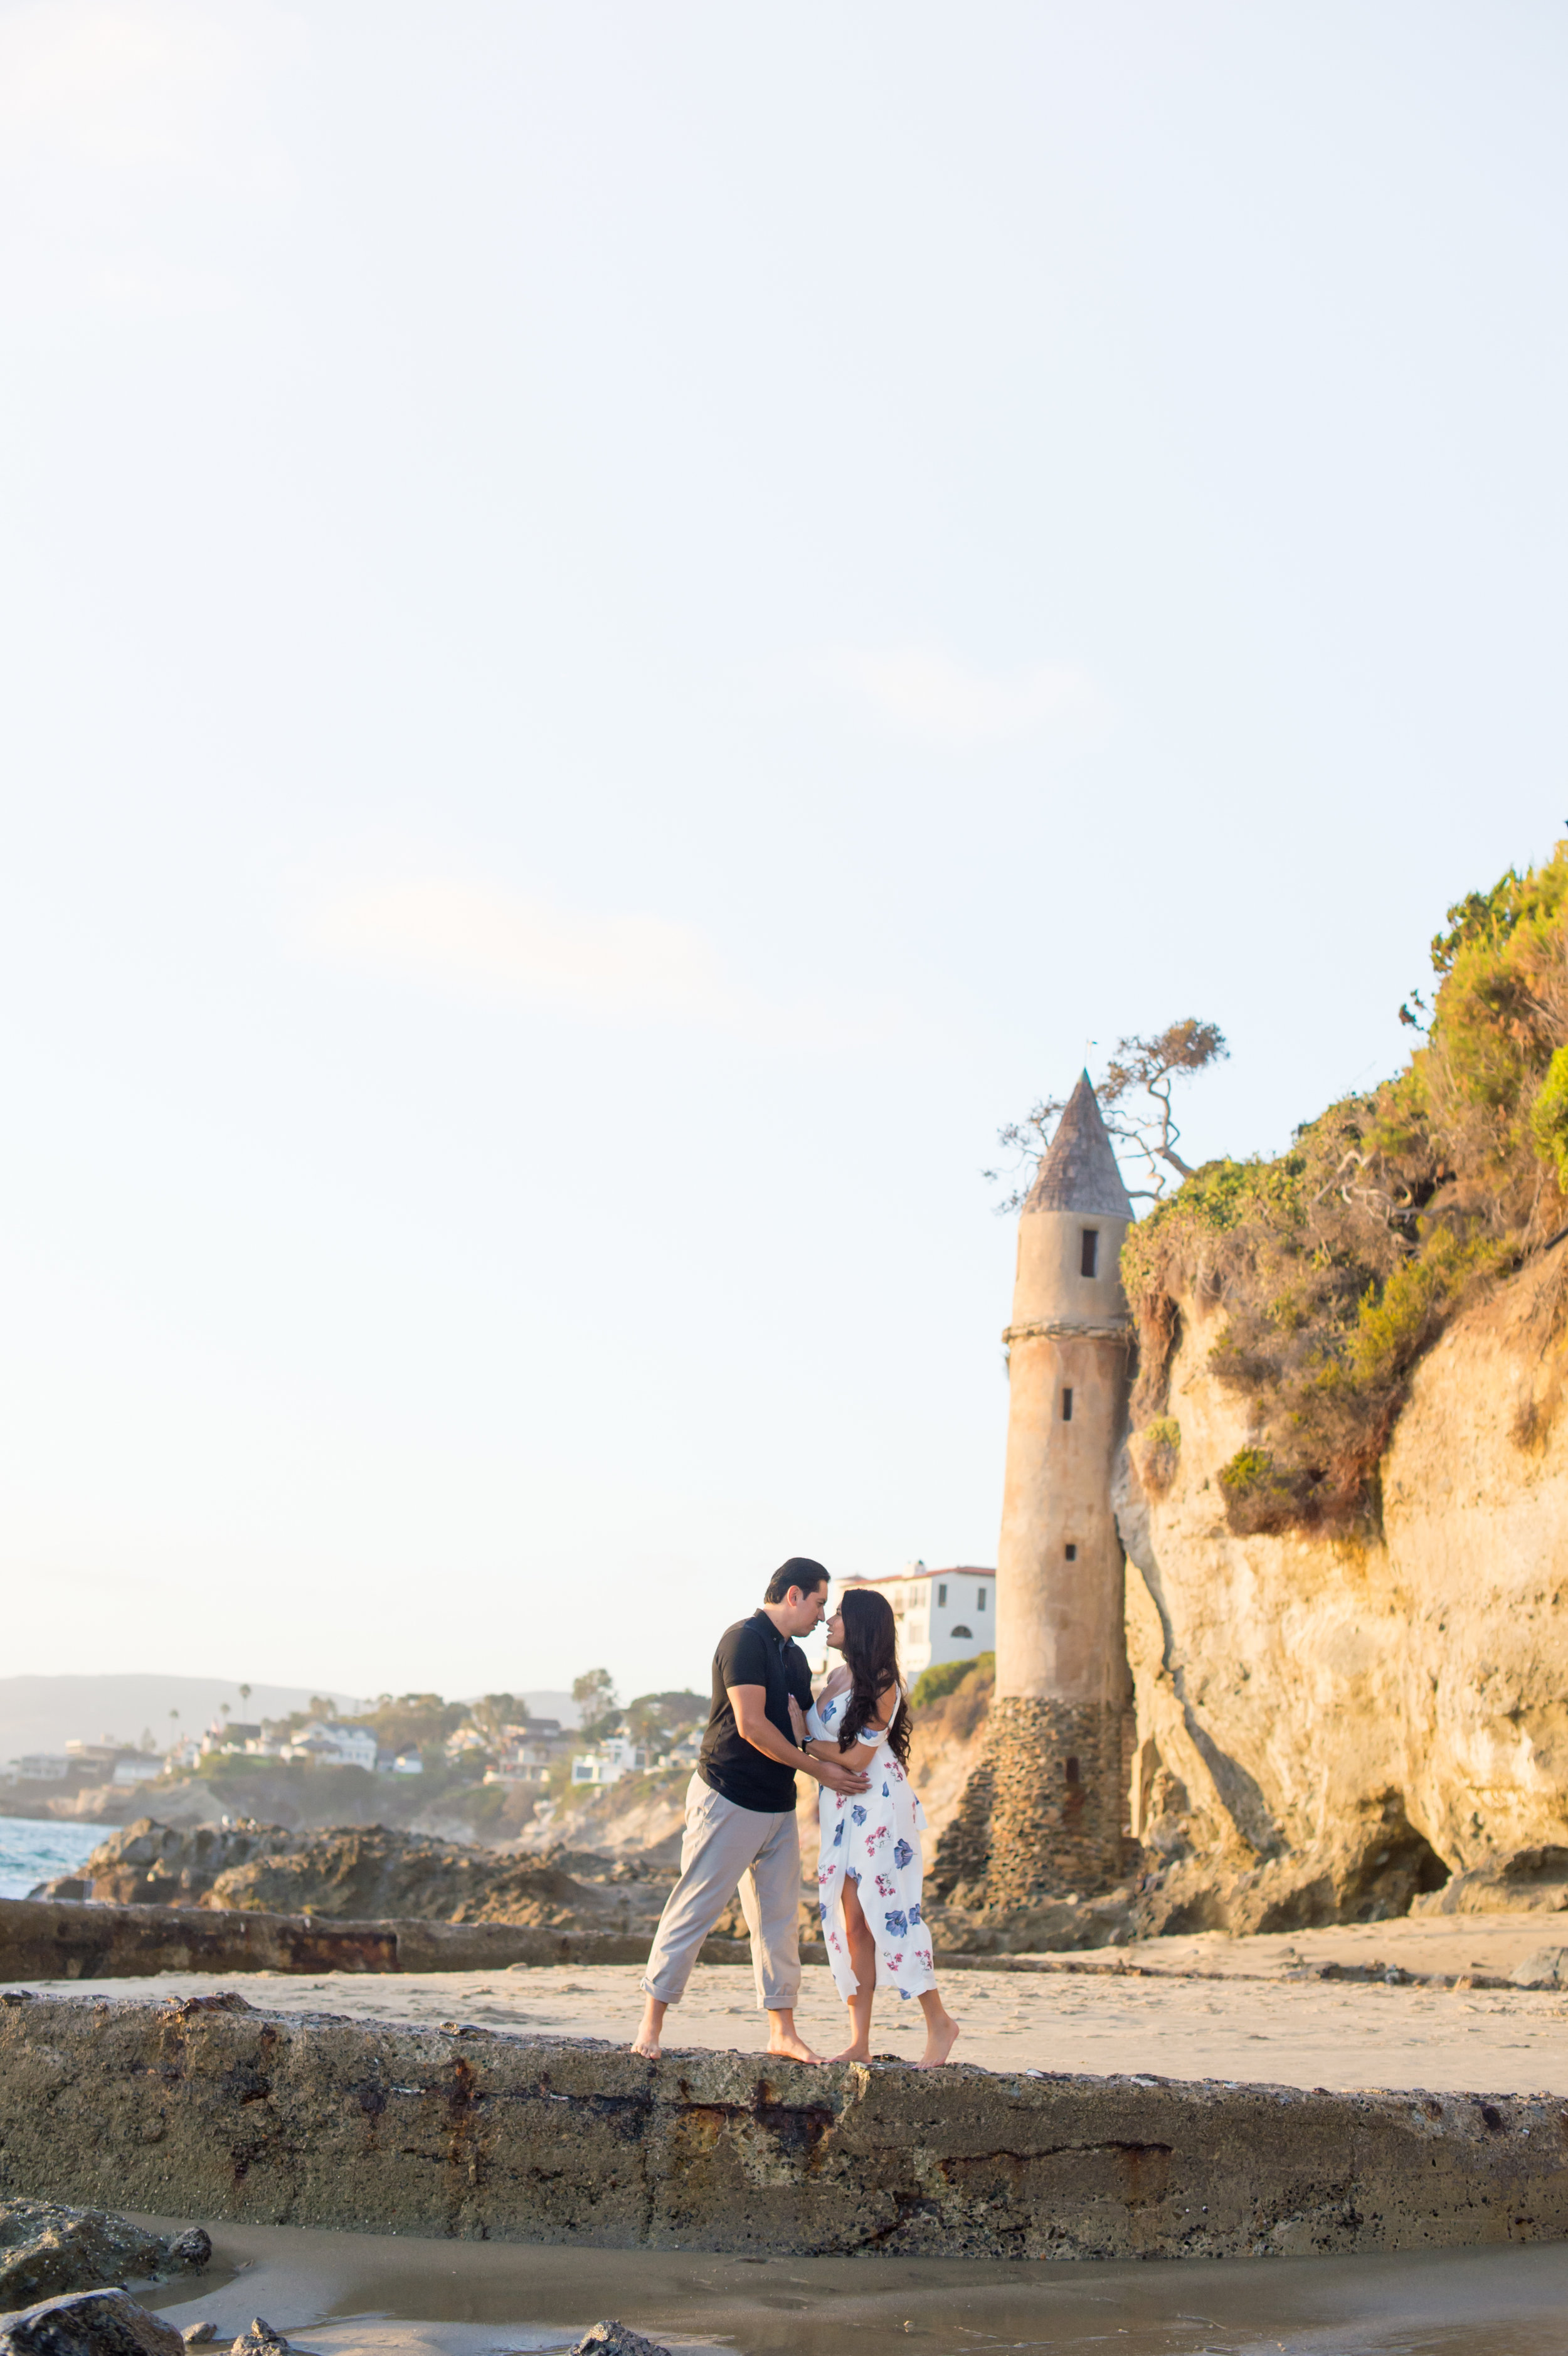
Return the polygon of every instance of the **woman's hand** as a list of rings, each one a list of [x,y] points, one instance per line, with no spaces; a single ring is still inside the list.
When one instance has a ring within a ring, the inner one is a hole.
[[[809,1748],[806,1738],[805,1718],[796,1699],[792,1695],[787,1698],[792,1730],[796,1743],[803,1749]]]

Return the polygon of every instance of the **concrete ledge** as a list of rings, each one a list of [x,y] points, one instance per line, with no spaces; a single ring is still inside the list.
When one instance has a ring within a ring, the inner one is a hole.
[[[805,2067],[724,2053],[677,2052],[654,2064],[606,2045],[353,2024],[325,2015],[257,2012],[236,1995],[160,2005],[11,1994],[0,2003],[0,2190],[168,2215],[545,2243],[808,2254],[867,2252],[1063,2259],[1339,2254],[1556,2239],[1568,2233],[1568,2102],[1546,2097],[1305,2093],[1287,2088],[1126,2078],[1008,2076],[964,2067],[926,2074],[898,2065]]]
[[[197,1907],[113,1906],[64,1901],[0,1901],[0,1980],[91,1979],[174,1972],[244,1973],[262,1970],[285,1973],[472,1971],[526,1965],[642,1964],[649,1952],[649,1936],[560,1931],[492,1922],[459,1924],[416,1920],[357,1922]],[[700,1958],[709,1963],[749,1962],[749,1942],[716,1939],[705,1943]]]

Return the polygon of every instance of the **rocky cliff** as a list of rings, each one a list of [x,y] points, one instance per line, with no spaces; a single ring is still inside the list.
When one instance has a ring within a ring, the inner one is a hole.
[[[1568,1248],[1559,1245],[1452,1324],[1418,1365],[1378,1470],[1379,1517],[1353,1535],[1236,1533],[1219,1475],[1253,1439],[1245,1396],[1218,1379],[1210,1356],[1227,1323],[1222,1303],[1180,1296],[1167,1405],[1155,1451],[1136,1442],[1122,1476],[1117,1515],[1127,1553],[1127,1633],[1136,1698],[1131,1819],[1154,1872],[1138,1904],[1143,1929],[1282,1929],[1416,1911],[1568,1906],[1568,1427],[1556,1411],[1565,1365],[1562,1326]]]

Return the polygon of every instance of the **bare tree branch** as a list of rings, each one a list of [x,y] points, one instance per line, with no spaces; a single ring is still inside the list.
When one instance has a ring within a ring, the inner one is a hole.
[[[1134,1199],[1160,1200],[1170,1183],[1169,1172],[1186,1179],[1193,1171],[1177,1149],[1181,1132],[1174,1116],[1170,1092],[1175,1080],[1229,1056],[1228,1045],[1217,1025],[1188,1017],[1153,1036],[1132,1036],[1120,1040],[1095,1088],[1106,1128],[1118,1148],[1145,1163],[1150,1184],[1127,1189]],[[1014,1157],[1013,1173],[994,1170],[982,1173],[993,1183],[1005,1174],[1015,1174],[1014,1191],[997,1208],[1006,1214],[1020,1207],[1067,1099],[1060,1097],[1040,1100],[1023,1121],[1008,1124],[998,1132],[998,1143]]]

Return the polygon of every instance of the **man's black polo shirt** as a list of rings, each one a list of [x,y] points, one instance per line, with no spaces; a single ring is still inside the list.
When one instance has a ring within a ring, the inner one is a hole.
[[[796,1804],[795,1771],[762,1752],[740,1735],[726,1688],[756,1685],[766,1688],[765,1717],[789,1742],[795,1741],[787,1703],[792,1693],[804,1711],[811,1703],[810,1672],[805,1655],[794,1641],[780,1635],[765,1611],[758,1610],[752,1616],[728,1628],[719,1642],[712,1665],[712,1707],[696,1772],[705,1783],[736,1805],[762,1813],[784,1813]]]

